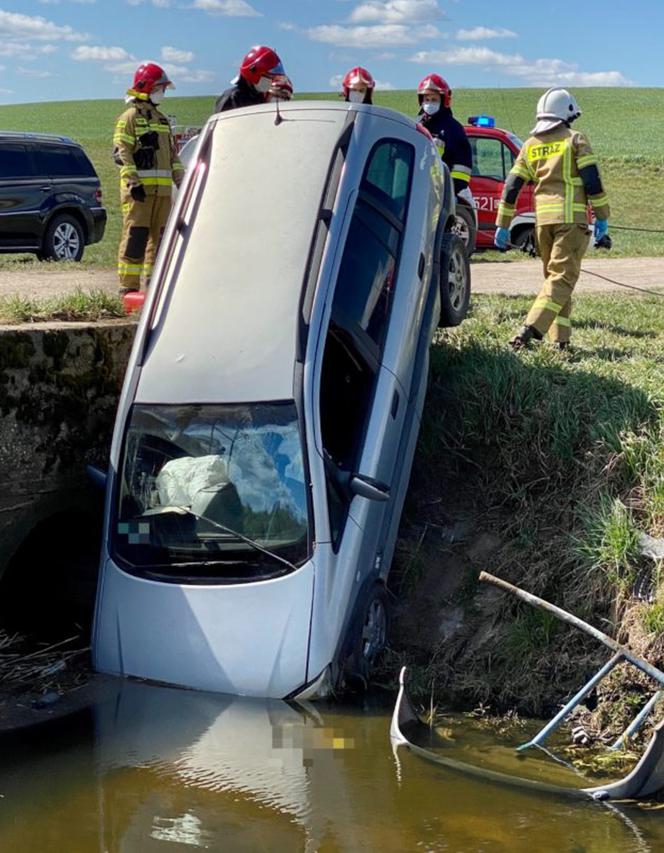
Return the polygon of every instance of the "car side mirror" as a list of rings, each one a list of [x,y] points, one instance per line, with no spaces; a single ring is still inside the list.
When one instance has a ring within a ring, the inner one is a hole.
[[[86,472],[93,486],[102,491],[106,491],[107,477],[107,472],[93,465],[88,464],[86,467]]]
[[[351,477],[349,485],[352,494],[361,496],[373,501],[385,502],[389,500],[390,496],[390,490],[388,485],[371,477],[360,474],[356,474]]]

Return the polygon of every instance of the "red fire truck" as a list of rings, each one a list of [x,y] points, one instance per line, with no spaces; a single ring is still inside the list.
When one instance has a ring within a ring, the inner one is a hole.
[[[514,133],[495,127],[495,121],[492,116],[481,115],[469,118],[465,131],[472,147],[473,164],[470,188],[473,194],[478,216],[478,227],[476,241],[477,249],[492,248],[495,231],[495,220],[505,180],[523,143]],[[527,250],[534,246],[534,231],[535,219],[533,185],[524,186],[517,201],[516,213],[511,226],[511,243]]]

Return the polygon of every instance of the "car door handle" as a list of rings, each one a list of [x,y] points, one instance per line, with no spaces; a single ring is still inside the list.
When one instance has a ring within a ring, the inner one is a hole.
[[[422,280],[426,263],[425,257],[423,253],[421,253],[419,258],[418,265],[418,276],[420,280]]]
[[[51,190],[51,186],[49,185],[44,186],[40,187],[40,191],[45,192],[47,192]]]
[[[400,398],[399,394],[397,390],[395,390],[393,396],[391,408],[391,415],[394,420],[397,415],[399,407],[400,402]]]

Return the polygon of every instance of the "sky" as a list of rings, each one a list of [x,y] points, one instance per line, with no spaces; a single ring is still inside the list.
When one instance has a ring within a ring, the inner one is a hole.
[[[309,0],[25,0],[0,3],[0,103],[121,97],[131,82],[134,69],[140,60],[153,59],[164,65],[176,84],[178,95],[214,94],[226,89],[243,55],[253,44],[266,44],[276,48],[297,91],[324,91],[337,89],[342,72],[355,65],[367,66],[382,89],[411,89],[429,72],[443,73],[453,88],[495,86],[664,86],[661,35],[664,25],[663,0],[604,0],[556,0]]]

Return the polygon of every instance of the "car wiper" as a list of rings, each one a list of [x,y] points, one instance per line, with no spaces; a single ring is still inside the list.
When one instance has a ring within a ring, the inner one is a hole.
[[[194,511],[189,507],[177,505],[160,507],[160,512],[165,512],[172,511],[190,515],[196,519],[208,523],[226,533],[238,539],[261,553],[286,566],[293,571],[297,568],[294,564],[269,549],[264,547],[254,540],[215,520]]]

